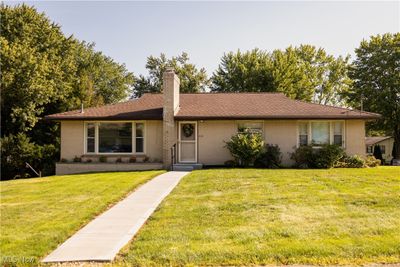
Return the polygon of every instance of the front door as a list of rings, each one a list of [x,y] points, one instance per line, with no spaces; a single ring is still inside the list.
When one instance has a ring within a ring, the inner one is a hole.
[[[197,122],[179,122],[178,144],[179,148],[179,162],[184,163],[197,163]]]

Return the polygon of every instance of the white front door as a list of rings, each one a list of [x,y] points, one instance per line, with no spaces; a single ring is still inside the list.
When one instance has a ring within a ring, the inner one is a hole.
[[[197,122],[179,122],[178,144],[179,148],[179,162],[184,163],[197,163]]]

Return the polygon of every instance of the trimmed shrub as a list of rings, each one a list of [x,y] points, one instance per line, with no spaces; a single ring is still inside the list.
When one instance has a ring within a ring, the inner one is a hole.
[[[99,157],[99,162],[104,163],[108,162],[107,161],[107,157],[103,155]]]
[[[135,163],[137,160],[135,156],[131,156],[129,160],[130,163]]]
[[[256,167],[263,168],[280,168],[281,166],[282,154],[278,145],[274,145],[266,144],[262,152],[260,154],[256,159],[254,163],[255,168]]]
[[[314,154],[312,146],[300,146],[292,153],[291,153],[290,157],[294,162],[295,160],[295,164],[294,166],[298,168],[313,168],[314,166]]]
[[[122,158],[120,157],[116,159],[116,163],[122,163]]]
[[[228,168],[234,168],[236,166],[236,162],[233,160],[228,160],[224,162],[224,166]]]
[[[67,159],[63,158],[61,158],[60,162],[62,163],[66,163],[69,161]]]
[[[317,149],[316,153],[314,155],[314,163],[316,168],[333,168],[342,158],[346,156],[346,155],[343,149],[337,145],[323,145],[322,147]]]
[[[88,163],[92,163],[92,159],[90,158],[88,158],[88,160],[87,158],[85,162]]]
[[[76,155],[73,159],[73,162],[79,163],[77,162],[82,162],[82,158],[77,156]]]
[[[341,159],[335,166],[335,167],[348,168],[362,168],[366,167],[366,165],[364,159],[357,155],[353,155],[355,156],[346,156]]]
[[[147,156],[146,155],[143,159],[144,160],[142,161],[146,163],[150,161],[150,158]]]
[[[260,134],[256,133],[244,132],[245,133],[240,133],[231,137],[231,138],[227,143],[226,141],[226,146],[230,152],[234,159],[238,165],[243,167],[247,167],[253,164],[255,159],[259,156],[263,149],[264,143]]]
[[[340,160],[346,156],[344,150],[340,147],[336,145],[323,145],[322,147],[314,148],[310,146],[301,146],[294,151],[291,155],[291,159],[295,161],[295,167],[302,168],[332,168],[339,164]]]
[[[381,165],[381,160],[377,159],[373,156],[368,156],[365,161],[365,165],[368,167],[376,167]]]

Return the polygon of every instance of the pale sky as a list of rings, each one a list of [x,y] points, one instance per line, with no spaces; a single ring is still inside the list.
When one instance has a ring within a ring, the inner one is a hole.
[[[354,55],[354,50],[362,40],[372,35],[400,31],[400,1],[384,2],[298,2],[144,2],[92,2],[76,1],[58,2],[26,2],[47,14],[50,19],[62,26],[63,32],[68,35],[72,34],[79,39],[96,43],[96,48],[120,63],[125,63],[128,69],[136,75],[147,73],[145,69],[146,58],[150,55],[158,55],[163,52],[170,56],[177,55],[184,51],[188,53],[193,63],[200,67],[205,67],[209,76],[216,69],[224,52],[240,50],[244,51],[258,47],[266,50],[283,49],[290,45],[309,44],[324,47],[328,53],[336,55]]]

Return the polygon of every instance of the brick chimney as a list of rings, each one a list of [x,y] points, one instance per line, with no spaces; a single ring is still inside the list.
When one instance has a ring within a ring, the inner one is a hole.
[[[177,125],[174,119],[174,115],[176,115],[179,109],[179,89],[180,81],[178,77],[172,68],[167,68],[163,75],[163,83],[162,87],[163,93],[163,158],[164,168],[170,169],[171,165],[171,148],[177,141]]]

